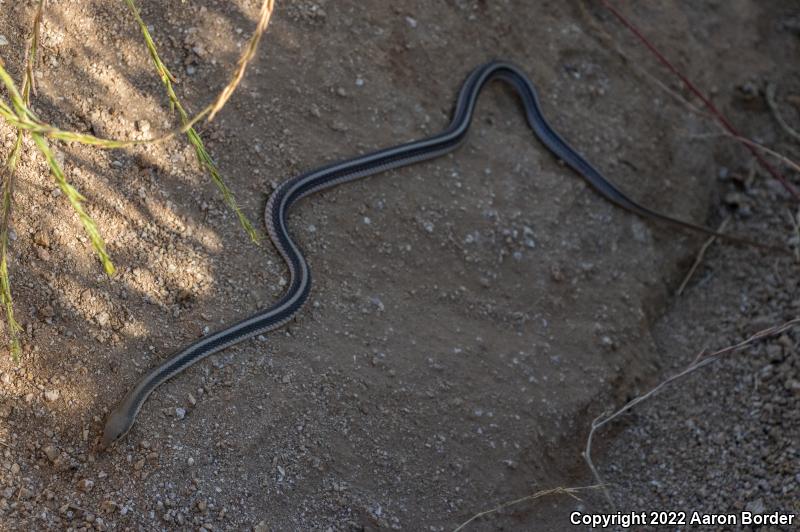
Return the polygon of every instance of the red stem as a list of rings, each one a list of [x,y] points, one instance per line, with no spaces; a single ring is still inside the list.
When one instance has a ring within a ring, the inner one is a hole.
[[[733,125],[701,91],[649,41],[637,27],[627,19],[607,0],[601,0],[602,4],[629,30],[651,51],[664,66],[680,79],[689,91],[702,101],[705,106],[717,119],[722,126],[734,137],[744,137]],[[763,168],[782,184],[784,188],[800,202],[800,194],[778,170],[767,161],[755,147],[740,140],[739,142],[749,150]]]

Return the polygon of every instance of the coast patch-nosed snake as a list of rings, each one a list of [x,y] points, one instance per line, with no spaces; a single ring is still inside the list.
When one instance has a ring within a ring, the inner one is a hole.
[[[491,80],[502,80],[512,87],[522,101],[527,122],[540,142],[581,176],[606,200],[639,216],[666,222],[692,230],[760,247],[764,246],[746,240],[719,234],[711,229],[672,218],[641,206],[623,193],[554,131],[543,116],[533,84],[517,67],[506,62],[492,61],[476,68],[469,75],[461,88],[451,122],[445,130],[427,138],[383,149],[351,159],[327,165],[287,180],[279,185],[268,200],[265,210],[265,224],[272,241],[287,265],[290,278],[287,291],[274,305],[224,329],[204,337],[186,347],[146,374],[107,417],[99,449],[106,449],[130,430],[142,406],[152,392],[163,383],[208,356],[251,337],[279,328],[295,316],[308,298],[311,285],[310,271],[306,260],[287,229],[287,213],[295,203],[306,196],[344,183],[385,171],[441,156],[457,148],[466,137],[480,91]]]

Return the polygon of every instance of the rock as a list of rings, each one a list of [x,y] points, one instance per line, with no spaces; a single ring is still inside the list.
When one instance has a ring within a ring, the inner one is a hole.
[[[741,208],[748,205],[750,202],[749,198],[744,194],[740,192],[728,192],[724,197],[724,202],[728,205],[737,208]]]
[[[45,390],[44,395],[45,399],[49,402],[53,402],[57,400],[60,396],[60,392],[57,390]]]
[[[51,462],[55,462],[58,458],[60,454],[60,452],[55,446],[51,445],[46,445],[42,450],[47,457]]]
[[[377,297],[371,297],[370,299],[370,303],[376,307],[379,312],[383,312],[385,309],[385,307],[382,301]]]
[[[34,243],[39,246],[45,248],[50,248],[50,242],[48,234],[44,231],[40,230],[35,233],[33,237]]]
[[[771,362],[780,362],[784,359],[782,347],[777,344],[769,344],[766,349],[768,357]]]
[[[266,522],[265,521],[261,521],[256,525],[254,526],[253,531],[254,532],[268,532],[269,528]]]
[[[765,512],[766,508],[762,499],[759,498],[753,501],[748,502],[745,507],[745,510],[754,514],[760,514]]]
[[[77,486],[78,490],[84,492],[88,492],[92,490],[95,484],[93,480],[84,478],[78,481]]]
[[[146,120],[140,120],[136,121],[135,126],[139,132],[140,132],[144,135],[145,135],[149,134],[151,130],[151,126],[149,122]]]
[[[175,413],[176,417],[180,420],[184,419],[186,414],[186,409],[181,407],[176,407],[175,409]]]
[[[109,324],[110,320],[110,316],[108,312],[103,311],[103,312],[98,313],[95,317],[96,322],[102,327],[106,327]]]

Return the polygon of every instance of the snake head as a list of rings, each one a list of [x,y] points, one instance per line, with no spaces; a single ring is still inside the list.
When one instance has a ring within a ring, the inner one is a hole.
[[[99,444],[99,450],[104,451],[121,438],[130,430],[132,423],[129,416],[117,409],[110,413],[106,420],[103,432],[102,438]]]

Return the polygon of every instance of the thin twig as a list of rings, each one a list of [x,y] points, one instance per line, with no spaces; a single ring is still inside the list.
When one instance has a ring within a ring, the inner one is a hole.
[[[711,120],[720,133],[716,135],[689,135],[693,138],[722,137],[733,139],[759,150],[779,160],[800,173],[800,166],[789,158],[769,148],[747,138],[733,135],[718,121],[713,119],[713,115],[699,108],[687,100],[684,96],[673,90],[648,71],[643,68],[626,53],[619,45],[616,39],[603,29],[587,11],[585,3],[581,1],[579,5],[582,15],[587,23],[606,45],[620,57],[622,61],[666,93],[676,101],[686,107],[690,112]],[[798,255],[800,261],[800,246],[794,250]]]
[[[255,56],[261,37],[267,28],[273,12],[274,0],[265,0],[262,5],[257,26],[238,62],[237,68],[230,82],[221,92],[215,102],[212,104],[210,113],[208,117],[209,122],[213,120],[218,112],[222,109],[231,96],[242,79],[249,63]]]
[[[590,485],[592,486],[574,487],[558,487],[540,491],[530,495],[511,501],[502,504],[496,507],[476,514],[453,530],[453,532],[459,532],[475,520],[490,514],[495,513],[507,507],[527,501],[531,501],[545,496],[563,494],[568,495],[579,501],[582,500],[576,494],[580,492],[599,488],[599,485]]]
[[[692,363],[682,371],[668,378],[644,394],[637,397],[627,403],[622,407],[609,415],[601,414],[592,422],[583,456],[597,483],[601,486],[605,485],[591,458],[591,453],[593,438],[597,430],[614,420],[635,406],[653,396],[670,384],[692,373],[697,370],[710,364],[757,341],[780,334],[800,323],[800,318],[796,318],[781,325],[759,331],[741,342],[710,353],[703,351],[699,352]],[[613,502],[608,491],[604,489],[605,495],[612,508]]]
[[[678,289],[675,295],[681,296],[688,283],[703,260],[706,252],[708,249],[716,239],[716,235],[712,235],[704,243],[698,253],[695,260]],[[731,219],[729,214],[722,222],[717,229],[717,233],[723,233]]]
[[[733,125],[717,108],[670,60],[630,21],[607,0],[600,0],[605,8],[615,16],[620,23],[624,26],[671,72],[678,77],[688,90],[703,102],[706,108],[716,117],[719,124],[733,136],[738,139],[743,137]],[[761,166],[765,169],[787,189],[796,199],[800,202],[800,192],[775,168],[751,144],[745,143],[747,148],[757,160]]]
[[[794,248],[795,260],[800,263],[800,210],[799,208],[795,215],[790,210],[788,213],[789,219],[795,234],[794,236],[795,242]]]
[[[639,74],[655,85],[677,102],[685,107],[691,112],[707,119],[713,119],[713,115],[690,102],[682,95],[668,86],[656,76],[641,66],[626,53],[621,47],[615,38],[607,32],[587,10],[586,4],[589,0],[579,3],[579,8],[584,19],[605,44],[609,48],[615,52],[622,60],[626,64]]]
[[[691,138],[710,138],[717,137],[728,138],[751,146],[755,149],[763,151],[764,153],[773,157],[791,168],[795,171],[800,172],[800,164],[794,161],[788,157],[762,144],[745,137],[738,137],[729,133],[726,131],[721,130],[720,133],[696,134],[686,135]]]
[[[784,130],[788,134],[797,141],[800,141],[800,133],[788,124],[782,115],[778,107],[776,99],[776,87],[774,83],[768,83],[766,89],[765,94],[767,103],[773,115],[778,123]]]

